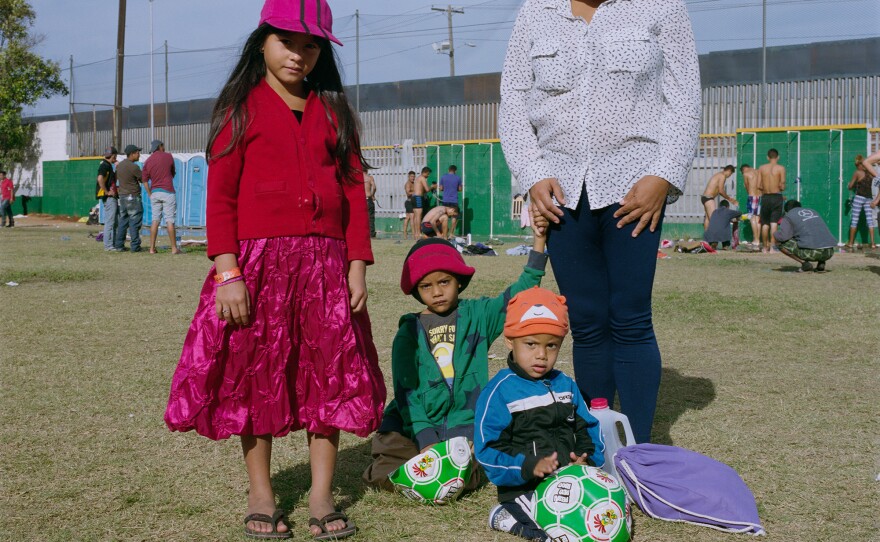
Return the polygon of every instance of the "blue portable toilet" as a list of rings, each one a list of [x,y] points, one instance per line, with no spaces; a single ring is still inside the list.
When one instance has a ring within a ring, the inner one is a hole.
[[[186,171],[185,163],[175,156],[174,161],[175,175],[173,180],[173,184],[177,200],[177,211],[175,219],[175,225],[184,225],[184,207],[181,200],[184,194]]]
[[[195,156],[188,161],[186,169],[187,175],[185,187],[186,197],[186,212],[184,224],[188,226],[197,226],[204,227],[206,224],[206,208],[207,192],[206,188],[207,170],[207,163],[204,157],[200,156]]]

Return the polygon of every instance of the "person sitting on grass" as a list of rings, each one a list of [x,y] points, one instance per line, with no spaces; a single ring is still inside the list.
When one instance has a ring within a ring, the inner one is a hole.
[[[806,272],[815,270],[810,262],[817,262],[815,272],[824,272],[826,263],[834,254],[834,249],[837,245],[837,239],[833,236],[825,222],[815,210],[802,207],[798,200],[790,200],[785,203],[785,214],[780,221],[778,229],[775,234],[776,241],[780,243],[779,247],[782,253],[800,263],[801,267],[797,272]]]
[[[723,200],[719,203],[719,207],[712,213],[708,227],[705,231],[703,239],[711,245],[713,249],[717,249],[718,243],[721,243],[723,248],[727,248],[731,246],[732,233],[731,222],[735,223],[740,216],[740,211],[736,208],[731,210],[729,201]]]
[[[554,367],[565,336],[568,332],[568,317],[565,298],[543,288],[532,288],[516,295],[508,305],[503,339],[509,351],[508,367],[498,373],[480,395],[476,408],[475,453],[489,480],[497,486],[499,503],[489,513],[490,528],[527,538],[545,540],[548,535],[534,522],[534,491],[542,480],[557,469],[570,464],[604,466],[604,446],[598,422],[590,413],[575,381]]]
[[[457,212],[456,208],[452,207],[448,207],[440,205],[431,209],[424,217],[421,227],[422,238],[441,237],[442,231],[450,218],[456,216]]]
[[[488,382],[488,352],[491,345],[504,329],[506,310],[511,297],[522,291],[540,284],[548,259],[544,252],[546,235],[534,227],[534,244],[526,265],[518,280],[495,298],[459,299],[475,272],[448,241],[435,238],[418,241],[409,252],[403,265],[401,288],[404,294],[411,295],[426,307],[421,312],[402,315],[392,349],[392,379],[395,398],[386,407],[382,424],[372,440],[372,463],[363,474],[364,481],[371,486],[392,491],[395,487],[388,478],[410,460],[440,442],[463,436],[472,442],[474,438],[474,412],[479,394]],[[482,478],[480,469],[474,468],[463,489],[470,490],[478,486]],[[547,220],[538,217],[537,224],[546,229]]]

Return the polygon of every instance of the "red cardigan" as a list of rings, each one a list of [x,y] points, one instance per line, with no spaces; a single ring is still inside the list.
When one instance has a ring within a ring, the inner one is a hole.
[[[362,174],[357,174],[357,182],[344,182],[333,154],[336,144],[335,116],[326,109],[314,93],[308,95],[301,125],[281,97],[264,80],[250,92],[246,102],[250,119],[242,144],[228,154],[209,162],[207,188],[207,218],[208,256],[212,259],[219,254],[230,253],[239,254],[239,240],[274,237],[316,235],[346,240],[349,261],[362,260],[372,263],[366,200]],[[231,123],[227,123],[214,142],[210,152],[215,156],[228,146],[232,136]],[[359,170],[360,164],[353,154],[349,159]]]

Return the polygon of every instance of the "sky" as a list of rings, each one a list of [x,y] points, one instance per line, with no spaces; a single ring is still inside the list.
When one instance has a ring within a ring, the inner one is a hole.
[[[169,100],[174,101],[217,96],[247,36],[257,25],[263,0],[152,0],[155,103],[165,102],[165,60],[163,42],[168,41]],[[334,33],[346,45],[337,49],[343,64],[345,84],[356,83],[356,9],[360,11],[360,82],[369,83],[449,76],[449,56],[434,53],[433,44],[447,39],[447,15],[431,9],[447,5],[425,4],[420,0],[329,0],[334,13]],[[74,99],[77,111],[92,110],[91,104],[113,104],[118,0],[29,0],[37,13],[33,33],[43,37],[36,51],[61,65],[65,81],[70,81],[69,61],[73,54]],[[768,46],[880,36],[880,3],[876,0],[767,0]],[[464,14],[454,14],[456,75],[500,71],[508,38],[521,0],[464,0],[452,5],[464,9]],[[761,47],[762,0],[687,0],[699,52]],[[150,0],[127,0],[124,106],[150,102]],[[41,101],[24,115],[43,115],[68,113],[68,97],[58,97]]]

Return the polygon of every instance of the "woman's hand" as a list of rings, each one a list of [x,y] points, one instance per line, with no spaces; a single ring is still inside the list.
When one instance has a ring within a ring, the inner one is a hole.
[[[529,191],[530,207],[550,221],[557,224],[559,223],[559,217],[563,216],[562,210],[558,208],[553,201],[554,196],[560,205],[565,205],[565,198],[564,193],[556,178],[546,178],[535,184]]]
[[[614,214],[614,218],[624,217],[618,223],[617,227],[622,228],[629,223],[639,220],[631,236],[637,237],[648,225],[651,232],[655,231],[662,217],[662,211],[670,185],[666,180],[656,176],[648,175],[638,181],[622,200],[621,206]]]
[[[353,313],[360,313],[366,309],[367,296],[366,279],[366,262],[361,260],[355,260],[349,263],[348,281],[350,296],[350,305]]]
[[[250,304],[249,295],[244,281],[238,281],[232,283],[218,286],[215,295],[215,306],[218,319],[226,321],[229,325],[248,325],[250,314]]]

